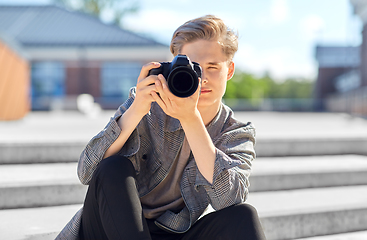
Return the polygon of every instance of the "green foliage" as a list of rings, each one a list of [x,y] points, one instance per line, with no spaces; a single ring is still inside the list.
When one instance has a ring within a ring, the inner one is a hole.
[[[123,20],[124,16],[128,14],[135,13],[139,10],[139,0],[53,0],[54,3],[62,6],[66,8],[81,11],[99,17],[107,10],[111,16],[111,21],[116,24],[122,27],[123,25]]]
[[[280,98],[312,98],[313,81],[306,79],[290,78],[283,81],[275,81],[268,75],[261,77],[257,77],[251,74],[239,71],[237,71],[233,77],[227,84],[227,89],[224,98],[228,99],[238,98],[247,99]]]

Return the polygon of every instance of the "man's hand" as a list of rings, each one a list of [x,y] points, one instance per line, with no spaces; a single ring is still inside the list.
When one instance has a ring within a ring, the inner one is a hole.
[[[150,70],[154,68],[158,68],[161,64],[157,62],[152,62],[143,66],[137,81],[136,90],[136,95],[133,103],[131,107],[133,112],[135,112],[138,116],[142,117],[148,113],[151,107],[151,103],[155,101],[155,100],[151,93],[155,93],[157,87],[153,84],[157,81],[157,76],[153,75],[147,76]]]
[[[190,121],[190,119],[194,114],[198,114],[197,105],[199,97],[200,91],[200,85],[194,94],[186,98],[178,97],[171,93],[168,87],[166,80],[162,74],[159,74],[157,79],[155,81],[155,91],[150,92],[153,98],[166,114],[179,120],[182,122]]]

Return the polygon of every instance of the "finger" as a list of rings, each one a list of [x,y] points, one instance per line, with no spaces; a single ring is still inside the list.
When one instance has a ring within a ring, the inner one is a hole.
[[[201,78],[199,78],[199,84],[196,91],[193,95],[199,97],[201,95],[201,91],[202,83]]]
[[[156,92],[156,86],[155,88],[154,84],[147,86],[141,89],[141,93],[142,92],[145,94],[149,95],[152,91]]]
[[[140,97],[147,98],[147,97],[151,99],[150,101],[154,101],[151,97],[151,91],[156,91],[156,88],[154,83],[157,78],[157,76],[149,76],[149,77],[144,79],[141,81],[137,83],[136,90],[136,97]]]
[[[155,82],[155,84],[157,92],[159,92],[161,100],[165,102],[166,106],[169,106],[170,104],[170,97],[173,97],[170,95],[172,95],[168,89],[166,82],[162,74],[160,74],[159,73],[158,78]]]
[[[143,79],[147,78],[148,74],[151,69],[160,67],[162,65],[158,62],[151,62],[149,63],[144,65],[141,70],[138,78],[138,82],[142,81]]]
[[[157,76],[151,75],[153,76],[149,76],[143,79],[138,81],[137,86],[137,88],[142,89],[147,87],[151,87],[152,89],[156,88],[154,86],[154,84],[157,78]]]
[[[151,91],[151,93],[150,93],[155,102],[161,107],[163,111],[166,111],[167,107],[165,103],[161,98],[156,91]]]
[[[164,95],[170,99],[172,99],[176,97],[175,95],[170,92],[172,91],[170,91],[166,80],[162,74],[160,74],[159,76],[158,74],[158,79],[160,82],[161,88],[160,88]]]

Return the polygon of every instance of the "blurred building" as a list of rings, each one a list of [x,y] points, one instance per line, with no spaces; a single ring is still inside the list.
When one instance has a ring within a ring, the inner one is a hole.
[[[360,47],[324,46],[316,46],[316,58],[318,62],[318,76],[315,85],[315,90],[314,94],[317,104],[317,109],[322,110],[329,110],[327,103],[328,98],[338,95],[342,95],[345,93],[358,88],[361,86],[360,79]]]
[[[362,44],[356,47],[346,46],[316,46],[316,59],[319,65],[317,80],[315,86],[315,97],[316,109],[337,112],[345,112],[360,115],[367,115],[367,1],[363,0],[350,0],[355,12],[361,19],[363,23],[362,40]]]
[[[30,100],[29,96],[30,84],[30,77],[28,61],[21,48],[15,43],[3,36],[0,36],[0,120],[15,120],[23,117],[30,111]]]
[[[105,24],[95,17],[83,13],[68,11],[56,6],[0,6],[0,35],[12,42],[20,47],[21,55],[25,55],[30,68],[30,89],[31,105],[33,110],[64,109],[70,109],[75,108],[77,96],[84,93],[92,95],[103,108],[115,108],[127,98],[128,89],[135,85],[142,65],[151,61],[168,61],[171,57],[168,46],[147,37],[141,36],[113,25]],[[1,44],[11,49],[4,40]],[[0,66],[1,71],[7,70],[4,65]],[[4,83],[6,79],[0,79]]]

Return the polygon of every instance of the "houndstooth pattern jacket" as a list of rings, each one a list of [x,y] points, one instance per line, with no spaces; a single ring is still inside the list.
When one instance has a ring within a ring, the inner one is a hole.
[[[154,221],[158,226],[168,231],[179,233],[186,232],[201,216],[210,204],[216,211],[245,201],[248,195],[249,179],[252,162],[255,157],[254,145],[255,141],[255,129],[251,123],[243,123],[235,119],[231,109],[222,104],[220,110],[211,123],[207,126],[207,130],[216,148],[216,158],[212,185],[202,176],[196,165],[194,157],[190,153],[190,158],[182,176],[181,184],[181,192],[186,206],[178,213],[167,211]],[[140,197],[144,196],[157,186],[165,177],[168,173],[173,160],[179,151],[184,138],[184,132],[178,120],[174,118],[167,116],[157,104],[153,103],[150,111],[140,122],[118,154],[125,156],[131,160],[137,173],[137,186]],[[103,130],[91,139],[81,154],[78,166],[78,175],[81,182],[88,185],[97,166],[106,151],[117,138],[121,130],[117,123],[118,118],[130,107],[135,97],[135,88],[131,88],[128,100],[122,104]],[[80,209],[55,239],[78,239],[81,218],[83,209]]]

